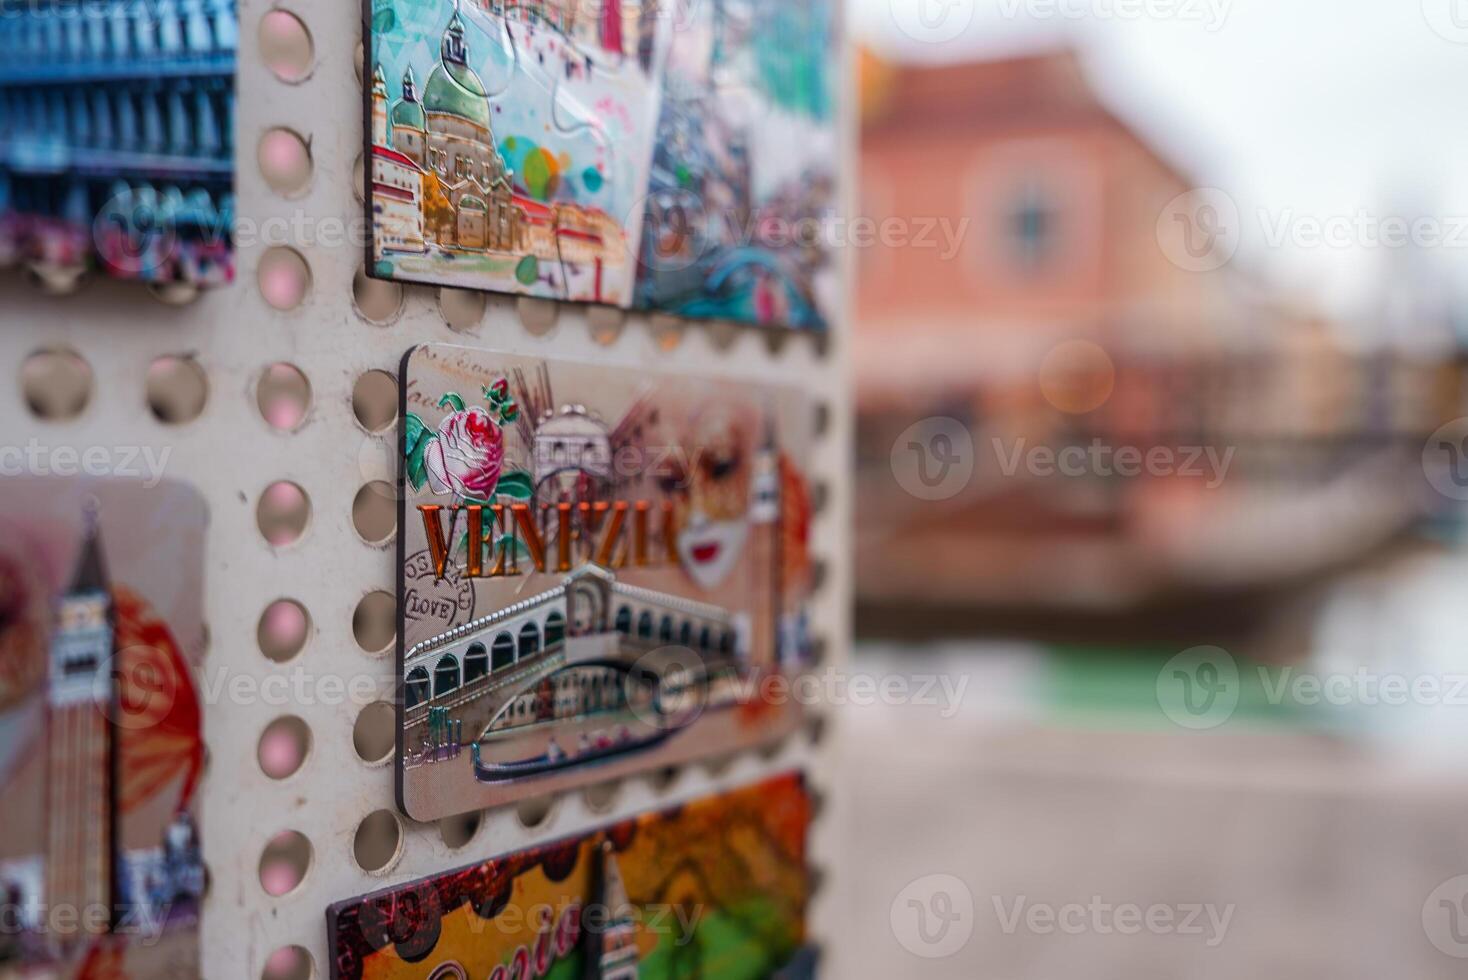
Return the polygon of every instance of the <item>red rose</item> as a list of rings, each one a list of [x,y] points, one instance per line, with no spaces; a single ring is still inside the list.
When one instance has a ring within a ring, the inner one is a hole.
[[[502,468],[504,451],[502,432],[485,409],[477,406],[447,415],[440,425],[436,437],[423,454],[428,481],[434,493],[489,500],[492,496]]]

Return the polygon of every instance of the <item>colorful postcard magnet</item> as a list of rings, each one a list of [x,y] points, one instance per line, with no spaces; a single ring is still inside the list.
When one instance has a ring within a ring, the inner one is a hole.
[[[806,850],[812,806],[800,774],[785,774],[753,786],[629,820],[595,831],[336,904],[327,909],[332,980],[470,980],[568,980],[699,977],[708,980],[814,977],[815,950],[805,943],[805,912],[809,891]]]
[[[705,318],[813,329],[825,328],[839,290],[831,250],[839,146],[835,123],[837,3],[827,0],[366,0],[371,77],[367,88],[369,267],[377,278],[606,304]]]
[[[0,975],[32,977],[180,977],[200,975],[198,916],[206,878],[199,845],[198,783],[204,762],[200,701],[194,673],[204,649],[203,589],[206,510],[202,497],[186,486],[166,482],[153,486],[116,480],[25,478],[0,482],[0,835]]]
[[[0,22],[0,102],[0,266],[22,261],[59,269],[97,269],[116,278],[214,287],[234,280],[232,237],[237,0],[157,0],[107,3],[20,3],[7,6]]]
[[[424,821],[765,743],[798,727],[802,711],[795,698],[770,696],[772,679],[799,672],[809,657],[808,621],[810,493],[805,473],[814,414],[806,398],[790,389],[431,345],[411,350],[402,367],[403,464],[399,544],[399,803],[408,816]]]

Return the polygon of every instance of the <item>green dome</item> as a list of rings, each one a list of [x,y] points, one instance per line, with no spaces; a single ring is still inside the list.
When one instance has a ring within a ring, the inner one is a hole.
[[[421,130],[426,130],[425,113],[423,107],[416,102],[401,100],[393,107],[390,118],[393,126]]]
[[[481,81],[475,72],[466,66],[446,61],[434,69],[424,92],[423,109],[430,113],[448,113],[467,119],[486,129],[490,129],[490,112],[487,94]]]

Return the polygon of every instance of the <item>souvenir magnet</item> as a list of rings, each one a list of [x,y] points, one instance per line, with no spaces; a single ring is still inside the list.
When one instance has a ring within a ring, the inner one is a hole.
[[[152,486],[115,480],[25,478],[5,480],[0,495],[0,811],[0,898],[7,917],[0,935],[0,975],[79,977],[121,976],[182,977],[200,975],[198,919],[205,881],[199,846],[197,792],[204,761],[200,695],[193,676],[203,651],[204,502],[191,488],[170,482]]]
[[[327,911],[332,980],[405,980],[409,978],[515,980],[616,980],[700,977],[709,980],[792,980],[814,976],[815,950],[806,943],[804,919],[810,889],[805,850],[812,808],[800,774],[785,774],[750,787],[624,821],[601,829],[335,904]]]
[[[0,22],[0,119],[5,120],[0,166],[0,266],[23,261],[39,271],[48,282],[69,281],[92,267],[114,277],[163,284],[218,286],[234,280],[232,237],[237,16],[235,0],[154,0],[148,3],[26,3],[7,6]]]
[[[400,806],[414,820],[432,819],[766,743],[797,728],[802,708],[783,680],[807,663],[810,495],[802,467],[811,442],[812,407],[797,391],[754,384],[431,345],[414,349],[404,358],[399,578],[398,786]]]
[[[835,196],[836,5],[833,0],[545,0],[527,4],[499,0],[366,0],[370,78],[366,93],[369,268],[379,278],[661,311],[692,317],[823,330],[836,295],[833,243]]]

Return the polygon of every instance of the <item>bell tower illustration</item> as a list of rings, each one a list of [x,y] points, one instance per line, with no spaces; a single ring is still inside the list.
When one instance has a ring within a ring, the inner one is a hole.
[[[583,974],[584,980],[637,980],[640,972],[640,951],[636,941],[637,923],[636,912],[630,901],[611,842],[603,840],[595,852],[593,905],[596,909],[598,924],[584,927],[585,958]]]
[[[115,748],[112,721],[114,693],[111,676],[114,641],[113,609],[98,528],[96,506],[87,510],[83,543],[71,584],[58,601],[53,638],[50,647],[46,744],[48,757],[46,798],[48,817],[46,901],[51,908],[68,907],[77,911],[80,922],[97,922],[96,909],[107,910],[102,922],[110,922],[113,913],[114,793]],[[58,935],[57,945],[64,947],[90,939],[86,934]]]
[[[751,489],[750,524],[750,548],[756,579],[756,591],[751,611],[750,664],[758,668],[776,667],[783,570],[781,514],[782,509],[779,455],[773,416],[766,414],[761,446],[755,457]]]

